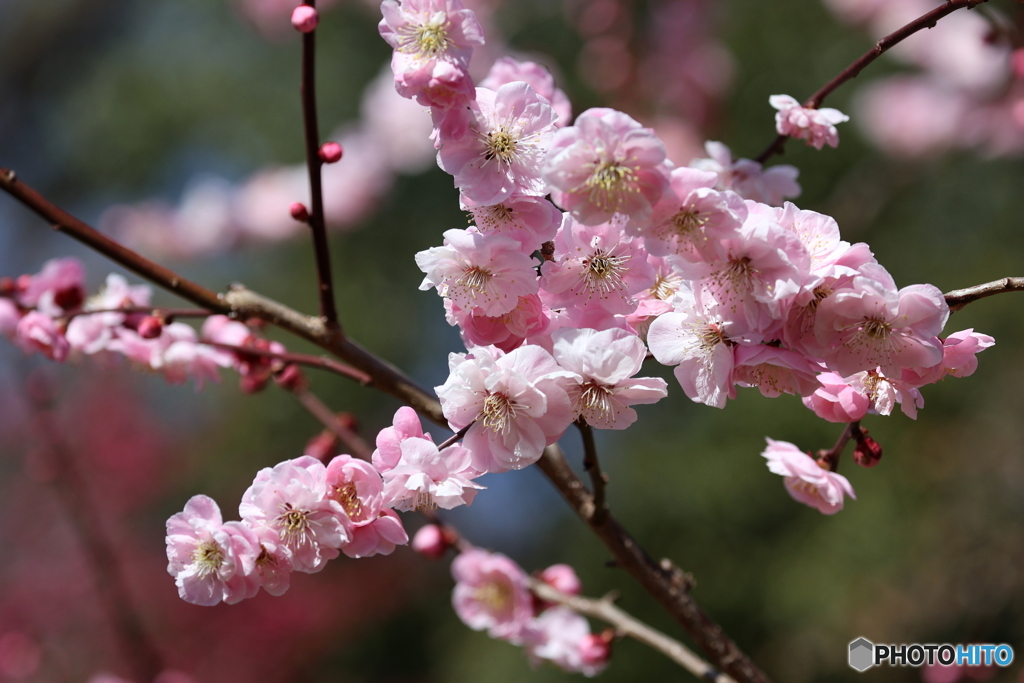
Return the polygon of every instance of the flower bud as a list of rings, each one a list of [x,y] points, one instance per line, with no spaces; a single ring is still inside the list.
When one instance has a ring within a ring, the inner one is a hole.
[[[444,555],[448,548],[452,545],[448,536],[440,526],[432,524],[428,524],[418,530],[412,541],[412,546],[413,550],[430,559],[440,559]]]
[[[7,277],[0,277],[0,296],[9,297],[13,296],[17,291],[16,283],[13,278]]]
[[[882,448],[878,442],[869,436],[867,430],[862,428],[857,436],[857,441],[853,456],[855,462],[859,465],[865,467],[873,467],[878,464],[882,455]]]
[[[262,372],[257,374],[241,376],[239,385],[242,392],[246,394],[254,394],[264,390],[270,377]]]
[[[318,152],[319,158],[325,163],[330,164],[340,161],[343,155],[343,148],[338,142],[325,142],[320,148]]]
[[[294,363],[288,363],[281,371],[273,376],[278,385],[289,391],[298,391],[306,388],[307,384],[305,377],[298,365]]]
[[[150,315],[146,315],[138,322],[137,329],[138,335],[144,339],[153,339],[158,337],[162,334],[163,328],[163,320],[156,316]]]
[[[311,439],[306,445],[303,454],[311,456],[321,461],[326,461],[340,452],[340,441],[334,433],[328,430],[325,430]]]
[[[290,214],[296,221],[303,222],[308,222],[310,218],[308,210],[305,205],[299,202],[295,202],[290,205]]]
[[[582,663],[586,666],[591,667],[600,667],[607,663],[611,655],[611,641],[612,635],[610,631],[606,631],[601,634],[589,634],[580,641],[580,654]]]
[[[541,572],[539,576],[540,580],[563,593],[571,595],[580,595],[582,588],[581,583],[572,567],[566,564],[557,564],[549,567]]]
[[[318,21],[318,14],[315,8],[308,5],[300,5],[293,11],[291,19],[292,24],[295,29],[303,33],[310,33],[317,27]]]

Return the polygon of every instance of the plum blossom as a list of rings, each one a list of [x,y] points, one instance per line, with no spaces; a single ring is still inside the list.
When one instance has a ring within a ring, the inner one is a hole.
[[[871,406],[871,401],[868,396],[852,386],[837,373],[828,372],[819,374],[817,378],[821,386],[811,394],[806,396],[802,400],[805,406],[811,410],[819,417],[830,422],[843,423],[858,421],[864,417]]]
[[[537,578],[561,592],[570,595],[579,595],[582,590],[581,582],[573,568],[569,565],[565,564],[555,564],[544,569]]]
[[[554,77],[548,69],[534,62],[521,62],[510,56],[506,56],[497,60],[492,66],[487,76],[479,85],[484,88],[495,90],[508,83],[523,81],[532,87],[535,92],[549,102],[557,115],[556,125],[562,128],[571,122],[571,104],[565,92],[555,86]]]
[[[566,607],[551,607],[536,617],[532,623],[534,633],[526,651],[532,659],[540,659],[550,661],[565,671],[582,673],[591,678],[602,671],[607,663],[608,648],[599,651],[593,647],[589,624],[586,618]]]
[[[800,171],[792,165],[776,165],[766,169],[758,162],[748,159],[739,159],[733,162],[731,150],[721,142],[707,141],[704,148],[710,157],[691,161],[690,167],[719,174],[715,188],[719,190],[732,190],[744,198],[774,206],[782,205],[784,198],[796,198],[801,194],[801,188],[797,180]]]
[[[52,317],[56,317],[81,305],[85,299],[84,281],[85,277],[84,268],[80,260],[71,257],[47,260],[40,272],[34,275],[19,278],[19,291],[16,299],[23,307],[34,308]]]
[[[398,515],[392,509],[383,509],[377,518],[367,525],[354,527],[352,531],[352,540],[342,546],[342,551],[345,555],[354,559],[376,555],[390,555],[398,545],[406,545],[409,541],[408,535]]]
[[[585,419],[588,425],[602,429],[624,429],[637,420],[637,415],[630,405],[654,403],[667,396],[667,384],[662,378],[633,378],[639,372],[648,350],[639,338],[621,329],[610,329],[599,332],[591,329],[560,329],[553,334],[553,356],[560,366],[581,378],[566,386],[576,417]]]
[[[787,491],[793,499],[814,508],[827,515],[835,514],[843,508],[844,495],[856,499],[853,489],[845,477],[822,468],[817,462],[792,443],[767,439],[768,446],[762,454],[768,461],[768,467],[771,472],[785,477],[784,482]]]
[[[205,495],[196,495],[187,502],[183,511],[172,516],[167,522],[167,540],[168,572],[173,576],[181,598],[193,604],[211,606],[223,601],[231,605],[255,594],[260,586],[246,577],[251,575],[258,552],[251,532],[238,522],[224,523],[217,503]]]
[[[385,0],[381,6],[383,18],[377,27],[381,36],[395,50],[392,57],[392,69],[395,75],[396,88],[403,97],[414,98],[422,105],[445,108],[470,100],[473,96],[473,84],[467,70],[473,47],[485,44],[482,29],[473,12],[464,8],[460,0]]]
[[[839,139],[835,125],[849,120],[848,116],[833,108],[810,108],[801,106],[797,100],[787,95],[774,95],[769,98],[770,105],[778,110],[776,117],[776,129],[779,134],[807,140],[808,144],[819,150],[826,144],[834,148],[838,145]]]
[[[556,441],[572,421],[572,407],[564,386],[574,375],[558,366],[553,357],[540,346],[526,345],[506,354],[493,347],[474,347],[469,354],[449,354],[450,376],[444,385],[436,388],[443,412],[455,431],[471,425],[462,443],[473,453],[473,466],[480,472],[501,472],[525,467],[539,460],[544,447]]]
[[[120,333],[119,327],[127,323],[132,327],[138,327],[133,323],[142,321],[137,313],[133,316],[109,310],[127,307],[144,307],[149,305],[152,291],[148,285],[129,285],[126,279],[118,274],[109,274],[105,286],[97,295],[89,298],[83,306],[83,311],[106,311],[104,312],[77,315],[69,321],[66,336],[73,349],[86,354],[93,354],[107,349],[108,345]]]
[[[460,446],[450,446],[441,451],[431,442],[424,439],[407,439],[401,443],[402,457],[397,466],[386,472],[383,496],[386,505],[400,511],[443,508],[448,509],[471,504],[477,490],[485,488],[471,481],[480,474],[472,465],[473,457],[469,450]]]
[[[514,196],[499,203],[488,205],[481,205],[472,201],[463,194],[461,198],[462,208],[472,215],[474,224],[480,232],[487,234],[500,234],[511,237],[519,242],[524,253],[531,254],[545,242],[553,240],[562,221],[562,212],[544,197]]]
[[[644,127],[626,114],[607,108],[593,108],[581,113],[573,125],[560,130],[553,140],[543,168],[544,179],[551,185],[554,202],[571,213],[581,224],[594,225],[608,221],[616,213],[622,213],[637,221],[645,221],[668,185],[669,164],[664,146],[651,129]]]
[[[517,564],[504,555],[473,548],[463,552],[452,562],[451,571],[456,582],[452,599],[455,612],[465,624],[475,630],[487,630],[490,636],[516,643],[522,643],[528,633],[528,627],[533,617],[532,598],[527,586],[527,575]]]
[[[420,419],[415,410],[407,406],[402,406],[396,412],[393,418],[393,426],[381,429],[376,438],[376,448],[371,455],[371,462],[378,472],[384,473],[397,466],[402,457],[401,443],[407,439],[423,439],[432,442],[432,436],[424,433]]]
[[[929,368],[908,368],[903,370],[901,379],[913,386],[922,386],[940,381],[947,376],[966,377],[974,374],[978,364],[976,354],[995,344],[994,340],[991,336],[974,332],[972,328],[954,333],[942,340],[943,357],[941,362]]]
[[[873,410],[882,415],[890,415],[896,404],[899,404],[903,413],[912,419],[917,419],[917,410],[924,407],[924,399],[919,390],[915,387],[899,378],[886,377],[880,369],[857,373],[845,379],[851,387],[869,398]]]
[[[556,116],[550,104],[524,82],[504,84],[496,91],[477,88],[476,99],[466,133],[454,139],[444,140],[438,154],[438,162],[442,169],[454,176],[456,185],[467,199],[481,205],[497,204],[516,194],[541,197],[546,193],[544,181],[540,178],[540,165],[555,130],[554,123]]]
[[[290,554],[293,567],[296,571],[311,573],[321,570],[327,561],[338,556],[340,548],[351,539],[351,523],[341,503],[328,496],[325,465],[308,455],[260,470],[243,496],[239,511],[243,520],[253,527],[266,526],[276,531]]]
[[[32,310],[21,317],[16,326],[14,339],[18,346],[26,353],[40,352],[49,359],[62,363],[67,357],[70,350],[70,346],[62,331],[51,316]]]
[[[9,338],[13,338],[15,334],[21,315],[17,306],[12,300],[8,298],[0,297],[0,334]]]
[[[517,306],[507,313],[499,316],[490,316],[480,315],[477,309],[463,310],[446,298],[445,302],[447,319],[450,324],[459,326],[462,337],[467,346],[483,346],[494,345],[506,353],[521,345],[530,337],[534,337],[544,334],[550,323],[550,311],[535,294],[525,297],[520,297]]]
[[[522,253],[518,241],[502,235],[487,235],[468,230],[451,229],[444,233],[445,245],[416,253],[416,264],[426,275],[419,289],[426,290],[436,286],[439,293],[463,309],[478,309],[486,316],[498,316],[509,312],[519,303],[519,297],[534,294],[539,290],[532,257]]]
[[[815,376],[816,366],[803,355],[790,350],[768,345],[742,345],[735,348],[735,361],[733,381],[742,386],[757,386],[763,396],[773,398],[783,393],[804,395],[813,392],[818,385]]]

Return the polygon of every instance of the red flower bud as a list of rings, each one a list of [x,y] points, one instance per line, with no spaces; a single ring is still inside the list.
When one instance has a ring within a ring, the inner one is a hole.
[[[343,155],[343,148],[338,142],[325,142],[320,148],[318,153],[319,157],[324,163],[330,164],[340,161]]]
[[[310,218],[308,210],[301,202],[295,202],[290,205],[290,214],[296,221],[303,222],[308,222]]]
[[[862,428],[857,436],[857,441],[853,456],[855,462],[859,465],[865,467],[873,467],[878,464],[882,455],[882,447],[878,442],[869,436],[867,430]]]
[[[317,27],[318,21],[318,14],[315,8],[308,5],[300,5],[292,12],[291,20],[293,27],[297,30],[303,33],[307,33],[311,32]]]
[[[153,339],[158,337],[162,334],[163,328],[163,319],[152,315],[146,315],[138,322],[137,329],[138,335],[144,339]]]

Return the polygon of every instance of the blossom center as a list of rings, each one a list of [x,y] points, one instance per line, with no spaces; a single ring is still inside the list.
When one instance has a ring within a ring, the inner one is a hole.
[[[584,186],[589,193],[591,201],[603,211],[615,212],[622,205],[622,192],[634,193],[638,190],[635,186],[638,177],[634,169],[620,164],[616,161],[608,161],[598,164],[589,178],[585,181]]]
[[[718,325],[712,323],[704,326],[697,331],[697,337],[698,343],[702,351],[709,353],[718,345],[726,342],[725,336]]]
[[[651,295],[655,298],[663,301],[669,299],[678,289],[681,282],[681,277],[672,275],[657,274],[655,283],[651,289]]]
[[[623,277],[628,269],[624,264],[629,258],[625,256],[614,256],[602,250],[599,250],[583,261],[584,272],[583,276],[587,286],[592,291],[599,291],[605,293],[621,288],[623,284]]]
[[[872,318],[864,321],[863,328],[864,333],[869,337],[876,340],[886,340],[890,336],[892,329],[890,324],[883,320],[876,318]]]
[[[219,570],[224,561],[224,553],[220,546],[211,540],[200,543],[194,550],[192,556],[192,562],[197,565],[197,572],[200,577],[205,577],[215,573]]]
[[[591,381],[583,384],[581,393],[577,401],[576,412],[581,415],[590,423],[603,423],[609,421],[614,414],[611,398],[614,394],[612,389],[604,385]]]
[[[403,52],[419,54],[423,58],[432,58],[444,52],[455,43],[448,37],[447,20],[429,22],[419,26],[406,28],[401,47]]]
[[[516,418],[517,407],[508,397],[501,393],[489,393],[485,399],[480,413],[477,418],[483,424],[484,428],[496,433],[506,435],[510,433],[512,421]]]
[[[355,483],[350,481],[341,486],[333,486],[332,498],[338,502],[342,506],[349,518],[355,520],[363,511],[363,506],[358,496]]]
[[[686,237],[701,229],[707,221],[707,217],[702,217],[699,212],[691,208],[691,209],[682,210],[673,216],[671,220],[671,224],[674,228],[676,233],[681,237]]]
[[[475,210],[472,214],[474,219],[479,225],[487,230],[500,230],[513,222],[514,210],[502,204],[492,205]]]
[[[474,592],[474,598],[479,602],[486,606],[490,611],[497,613],[508,611],[513,603],[513,591],[512,586],[504,582],[488,582],[478,587]]]
[[[470,290],[474,295],[486,292],[487,287],[494,274],[487,269],[476,266],[471,266],[465,270],[461,276],[456,281],[456,285]]]
[[[283,505],[284,511],[277,517],[275,521],[280,529],[281,536],[288,544],[295,545],[302,543],[307,540],[310,529],[310,525],[307,511],[293,508],[289,502]]]
[[[504,128],[494,131],[489,132],[486,137],[486,149],[483,157],[488,161],[498,159],[500,163],[508,164],[515,159],[517,152],[517,137]]]

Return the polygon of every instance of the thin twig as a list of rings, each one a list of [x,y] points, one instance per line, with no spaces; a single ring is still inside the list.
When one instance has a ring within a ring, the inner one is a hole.
[[[153,307],[127,306],[123,307],[100,309],[83,309],[71,312],[62,317],[69,321],[78,316],[108,313],[121,313],[126,315],[137,314],[152,315],[159,318],[168,323],[172,322],[175,318],[200,318],[215,315],[212,311],[201,309],[181,309]]]
[[[281,361],[285,363],[293,363],[327,370],[353,380],[365,386],[372,382],[372,378],[362,371],[324,356],[285,352],[277,352],[267,349],[259,349],[216,342],[202,342],[208,345],[217,348],[234,352],[240,355],[248,355],[268,358]]]
[[[547,602],[560,604],[580,614],[601,620],[615,627],[618,635],[634,639],[660,652],[689,671],[697,678],[715,683],[735,683],[733,679],[717,670],[684,645],[676,640],[640,621],[614,604],[609,597],[598,599],[566,594],[535,578],[529,576],[528,584],[531,591],[539,598]]]
[[[947,0],[944,4],[928,12],[881,39],[870,49],[824,85],[802,104],[806,108],[819,108],[826,97],[843,84],[858,76],[861,71],[885,52],[906,38],[924,29],[929,29],[935,26],[938,20],[957,10],[965,7],[970,9],[988,0]],[[763,164],[773,155],[782,153],[788,136],[779,134],[775,139],[755,160]]]
[[[302,103],[306,155],[311,195],[309,224],[311,228],[316,266],[321,317],[328,326],[336,326],[338,321],[333,288],[333,283],[323,204],[322,181],[322,161],[319,155],[320,141],[319,137],[316,100],[315,65],[316,59],[315,40],[316,30],[302,34],[302,78],[300,87]],[[315,8],[315,0],[304,0],[303,4]]]
[[[317,396],[307,389],[300,389],[291,392],[303,407],[337,437],[347,448],[351,456],[370,462],[373,450],[365,440],[349,427]]]
[[[462,439],[473,425],[475,424],[476,420],[473,421],[444,441],[437,447],[439,451],[443,450]]]
[[[1024,291],[1024,277],[1007,277],[1000,280],[970,287],[951,291],[944,295],[945,300],[951,312],[959,310],[968,304],[983,298],[1006,292]]]
[[[592,427],[581,417],[575,423],[581,434],[584,448],[584,468],[591,480],[594,506],[592,514],[594,523],[599,523],[608,512],[605,499],[606,476],[601,469],[599,461]]]
[[[859,421],[854,421],[845,425],[844,429],[832,448],[828,450],[820,450],[818,453],[818,459],[826,464],[831,472],[837,472],[840,457],[848,442],[853,438],[857,438],[860,432]]]

